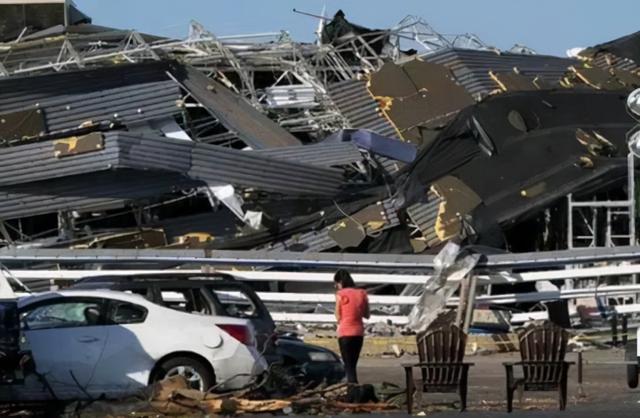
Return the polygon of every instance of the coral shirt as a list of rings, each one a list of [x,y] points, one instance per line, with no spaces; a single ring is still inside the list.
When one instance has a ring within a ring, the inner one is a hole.
[[[338,291],[336,296],[337,298],[337,307],[340,313],[340,320],[338,324],[338,337],[360,336],[364,335],[363,317],[368,303],[367,293],[364,289],[346,288]]]

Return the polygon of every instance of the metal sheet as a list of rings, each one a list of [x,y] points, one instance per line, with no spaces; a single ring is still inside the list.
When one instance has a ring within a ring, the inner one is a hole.
[[[150,81],[139,79],[134,67],[132,79],[128,79],[126,73],[130,67],[126,66],[116,66],[108,74],[101,70],[76,72],[77,80],[69,81],[64,73],[62,77],[58,74],[25,78],[7,78],[0,81],[0,113],[21,110],[42,110],[44,114],[45,124],[49,132],[73,129],[84,123],[92,123],[115,121],[126,124],[162,118],[168,118],[183,111],[179,106],[181,95],[179,85],[164,75],[165,79],[160,81],[152,81],[161,75],[150,73]],[[122,87],[117,82],[122,82]]]
[[[0,218],[5,220],[52,213],[62,210],[75,210],[82,211],[121,207],[132,201],[140,199],[160,200],[164,194],[201,186],[202,184],[176,174],[168,174],[160,176],[156,173],[124,170],[117,171],[107,171],[89,176],[83,175],[74,176],[16,186],[6,186],[0,187]]]
[[[201,180],[211,184],[232,184],[245,187],[254,187],[261,190],[289,194],[313,196],[318,195],[332,196],[338,193],[343,184],[343,172],[340,170],[301,164],[264,157],[254,153],[239,151],[218,146],[198,143],[193,148],[192,161],[192,167],[188,174],[192,178]]]
[[[80,250],[58,249],[28,249],[2,248],[0,252],[0,262],[34,262],[75,263],[83,264],[92,263],[164,263],[169,262],[178,264],[195,263],[206,265],[292,266],[296,267],[311,266],[318,268],[323,267],[335,267],[398,269],[417,271],[434,270],[434,255],[361,254],[303,253],[259,251],[237,251],[181,250]],[[497,271],[512,268],[523,268],[562,267],[572,265],[604,262],[616,262],[637,260],[640,256],[640,246],[622,246],[611,248],[592,248],[512,254],[487,255],[478,262],[478,270]]]
[[[329,96],[349,123],[351,128],[366,129],[370,130],[386,137],[397,138],[397,134],[395,129],[385,117],[379,111],[378,104],[373,98],[367,89],[365,81],[355,80],[349,80],[329,86]]]
[[[103,149],[57,159],[54,152],[54,143],[50,141],[0,149],[0,186],[37,182],[58,178],[83,174],[97,173],[102,171],[129,168],[141,170],[147,170],[170,171],[182,174],[189,172],[191,164],[191,151],[192,147],[190,142],[160,138],[150,139],[144,139],[125,133],[109,133],[105,135]]]
[[[160,137],[140,136],[124,132],[116,132],[105,135],[105,149],[57,159],[54,155],[52,142],[45,142],[8,148],[0,152],[0,185],[10,185],[42,181],[48,179],[119,169],[152,170],[162,173],[174,172],[211,184],[227,184],[289,194],[308,195],[336,195],[343,184],[343,174],[341,170],[272,159],[258,154],[211,145]]]
[[[114,89],[159,82],[165,82],[169,79],[166,73],[169,67],[169,61],[138,64],[124,64],[93,69],[72,71],[32,76],[16,76],[0,79],[0,112],[12,109],[19,109],[31,107],[50,100],[61,100],[65,97],[86,95],[104,90]]]
[[[346,165],[358,162],[362,160],[363,156],[355,145],[347,142],[339,143],[332,143],[323,142],[316,144],[294,147],[286,147],[263,150],[250,151],[254,153],[276,159],[320,166],[339,166]]]
[[[459,84],[465,87],[470,94],[477,95],[485,95],[498,88],[497,84],[490,78],[489,71],[500,72],[511,72],[516,67],[522,75],[538,76],[545,81],[556,84],[564,74],[569,66],[574,65],[580,62],[572,59],[542,55],[515,54],[502,52],[460,49],[447,49],[422,57],[425,61],[442,64],[451,70]]]
[[[255,149],[271,148],[302,145],[298,139],[254,108],[241,97],[237,95],[218,82],[205,76],[203,73],[192,67],[173,64],[171,74],[206,108],[228,129],[236,132],[239,138]]]

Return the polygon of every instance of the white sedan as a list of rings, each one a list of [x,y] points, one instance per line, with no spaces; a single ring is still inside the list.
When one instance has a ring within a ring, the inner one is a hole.
[[[14,390],[12,396],[29,399],[42,398],[46,393],[59,399],[97,398],[101,396],[114,397],[131,393],[167,376],[178,374],[185,376],[193,388],[205,390],[214,385],[220,389],[233,389],[245,386],[266,368],[265,359],[256,351],[254,330],[248,320],[224,317],[204,316],[180,312],[154,304],[138,295],[112,291],[78,290],[67,290],[40,294],[20,299],[18,303],[22,327],[28,346],[32,353],[40,379],[28,379],[20,390]]]

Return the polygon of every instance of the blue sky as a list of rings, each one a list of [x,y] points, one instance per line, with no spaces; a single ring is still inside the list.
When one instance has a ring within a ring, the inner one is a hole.
[[[190,19],[196,20],[218,35],[224,35],[288,30],[296,40],[312,41],[317,22],[312,18],[292,13],[293,8],[319,14],[325,4],[327,16],[342,8],[350,21],[374,28],[386,28],[392,26],[409,14],[423,17],[438,31],[445,34],[474,33],[486,43],[506,50],[515,43],[524,44],[542,53],[563,55],[568,48],[596,44],[640,30],[640,0],[610,0],[605,2],[590,0],[344,0],[85,0],[75,0],[80,9],[91,16],[97,24],[174,37],[184,37]]]

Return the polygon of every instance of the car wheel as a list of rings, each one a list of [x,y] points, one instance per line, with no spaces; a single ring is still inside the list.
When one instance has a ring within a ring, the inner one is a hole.
[[[638,387],[639,381],[639,376],[640,372],[638,363],[637,350],[635,344],[629,342],[626,347],[625,354],[625,361],[632,361],[637,363],[632,365],[627,365],[627,381],[629,388],[634,389]]]
[[[172,376],[183,376],[186,380],[189,388],[204,392],[214,385],[215,380],[213,375],[209,368],[200,361],[187,357],[175,357],[162,362],[157,368],[152,381],[156,382]]]

